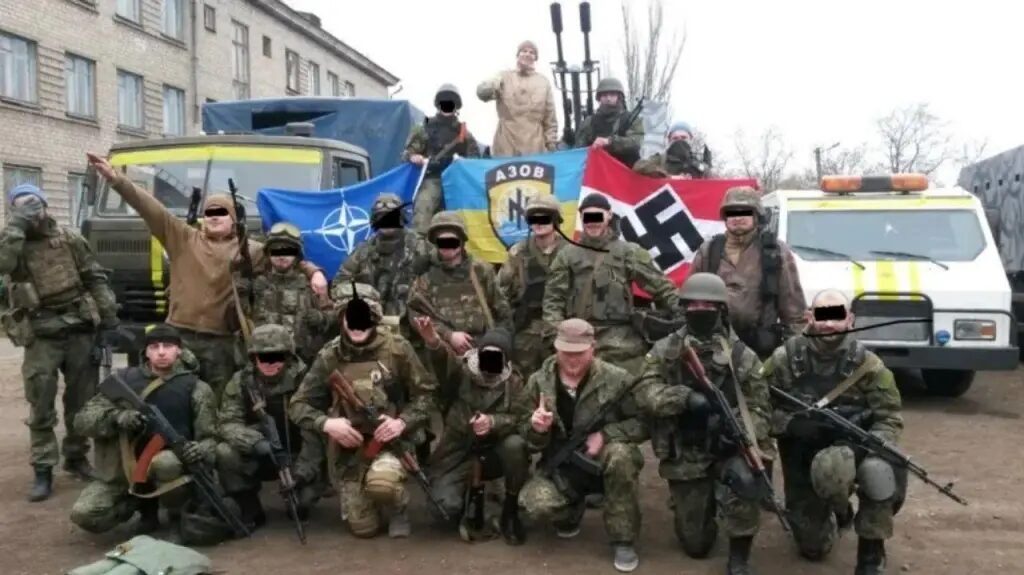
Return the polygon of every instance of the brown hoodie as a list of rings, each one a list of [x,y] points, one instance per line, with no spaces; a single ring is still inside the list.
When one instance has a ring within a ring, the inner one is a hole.
[[[151,194],[139,188],[122,174],[110,184],[144,220],[152,233],[162,244],[170,259],[170,299],[167,323],[176,327],[209,334],[228,335],[232,332],[228,318],[234,318],[230,263],[239,257],[238,243],[234,235],[221,239],[213,239],[170,212]],[[234,219],[235,209],[229,195],[219,194],[208,197],[205,207],[217,206],[226,208]],[[261,264],[263,256],[263,245],[249,239],[249,249],[255,267]],[[320,268],[304,260],[301,265],[307,276],[312,276]]]

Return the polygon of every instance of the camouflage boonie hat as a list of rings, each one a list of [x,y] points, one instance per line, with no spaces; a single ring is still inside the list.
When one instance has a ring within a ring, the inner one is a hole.
[[[292,336],[286,327],[278,324],[266,324],[260,326],[253,330],[249,348],[249,354],[283,352],[294,353],[294,341]]]
[[[679,292],[679,299],[682,301],[705,301],[726,304],[728,300],[728,291],[725,283],[718,275],[710,273],[703,272],[693,274],[685,280]]]
[[[428,230],[428,236],[431,240],[435,238],[437,234],[443,231],[451,231],[464,242],[467,240],[468,236],[463,220],[459,214],[453,211],[441,211],[434,215]]]
[[[519,496],[519,503],[529,518],[537,518],[545,517],[553,511],[561,509],[569,505],[567,497],[558,490],[553,481],[542,476],[536,475],[525,484]]]
[[[759,214],[763,211],[761,195],[757,190],[749,186],[736,186],[728,189],[723,198],[720,208],[720,216],[724,219],[725,212],[730,209],[741,208],[755,209]]]
[[[268,252],[272,245],[278,244],[292,246],[298,249],[301,255],[303,247],[300,229],[293,224],[286,222],[280,222],[275,224],[270,228],[265,243],[265,247]]]
[[[816,454],[812,460],[810,473],[813,491],[820,497],[830,502],[835,508],[842,508],[852,493],[856,475],[856,464],[854,452],[847,446],[833,446],[825,449]]]
[[[361,299],[365,300],[370,307],[371,312],[375,314],[376,319],[380,320],[383,316],[383,311],[379,293],[372,285],[361,283],[355,283],[355,293]],[[336,313],[340,314],[344,312],[348,304],[353,298],[353,283],[349,281],[336,284],[332,289],[331,296],[335,303],[335,308]]]

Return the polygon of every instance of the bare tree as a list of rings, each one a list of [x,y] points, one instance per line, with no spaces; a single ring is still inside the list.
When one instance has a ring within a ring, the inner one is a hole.
[[[896,109],[876,122],[887,164],[886,168],[893,173],[920,172],[929,176],[954,156],[950,135],[946,123],[929,110],[929,103],[919,103]]]
[[[644,98],[648,100],[663,102],[671,102],[672,83],[677,70],[686,41],[685,27],[681,35],[673,32],[669,40],[664,27],[663,10],[663,0],[648,0],[646,37],[642,36],[634,21],[631,8],[632,0],[622,0],[621,7],[623,19],[624,33],[622,51],[625,66],[626,82],[630,96],[634,99]]]
[[[987,138],[986,139],[966,141],[961,144],[954,162],[959,167],[963,167],[977,162],[985,157],[988,148],[989,142]]]
[[[866,144],[862,144],[852,147],[840,147],[830,150],[823,150],[821,158],[822,175],[857,175],[865,173],[868,169]]]
[[[735,133],[734,142],[737,159],[743,174],[747,177],[757,179],[765,192],[771,192],[778,188],[780,183],[793,156],[793,150],[787,146],[781,133],[778,128],[772,126],[765,130],[753,140],[749,140],[741,128]]]

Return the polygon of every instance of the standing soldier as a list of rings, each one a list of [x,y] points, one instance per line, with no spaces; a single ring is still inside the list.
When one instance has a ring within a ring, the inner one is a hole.
[[[92,468],[87,458],[89,447],[88,440],[71,425],[77,413],[95,393],[98,373],[93,354],[97,330],[114,329],[117,325],[117,305],[106,274],[96,261],[87,241],[71,228],[60,225],[48,215],[46,198],[39,188],[30,184],[20,184],[9,194],[10,218],[0,234],[0,268],[8,298],[9,308],[0,318],[12,344],[25,347],[22,371],[26,398],[30,407],[27,423],[30,435],[31,461],[36,475],[28,497],[33,503],[47,499],[52,492],[52,468],[58,463],[58,444],[54,429],[57,423],[55,404],[58,388],[58,371],[64,375],[65,387],[63,399],[66,434],[62,447],[65,470],[83,479],[92,479]]]
[[[330,473],[340,497],[343,517],[355,537],[374,537],[380,529],[383,512],[390,511],[388,529],[390,537],[407,537],[411,530],[407,513],[408,497],[406,483],[409,471],[402,463],[409,443],[416,445],[435,408],[436,381],[421,364],[410,344],[400,334],[378,328],[383,313],[377,291],[366,284],[338,284],[333,293],[341,321],[341,334],[322,349],[290,402],[289,413],[292,421],[305,430],[326,435]],[[367,419],[371,409],[381,413],[377,422]]]
[[[586,118],[579,127],[575,142],[576,147],[585,147],[604,148],[614,157],[628,167],[632,167],[639,160],[644,137],[643,120],[638,114],[627,127],[623,124],[630,121],[630,113],[625,104],[625,91],[621,82],[617,79],[608,77],[600,80],[596,89],[596,95],[600,105],[594,114]]]
[[[542,452],[537,473],[525,485],[520,495],[520,504],[530,519],[552,518],[559,538],[573,538],[580,532],[580,524],[586,509],[585,496],[603,491],[605,498],[603,511],[605,528],[613,548],[615,569],[624,572],[633,571],[640,562],[633,546],[640,530],[641,514],[638,495],[639,474],[644,462],[639,446],[647,436],[630,392],[633,377],[623,369],[595,357],[594,328],[584,320],[575,318],[560,323],[554,345],[556,351],[528,381],[524,399],[537,408],[522,421],[523,434],[533,452]],[[548,469],[548,460],[562,456],[571,437],[581,439],[587,437],[581,450],[571,455],[555,469]]]
[[[520,43],[517,49],[517,65],[515,69],[503,71],[491,79],[483,82],[477,87],[477,97],[484,102],[495,101],[498,118],[498,122],[491,151],[493,157],[532,155],[556,150],[558,142],[558,126],[553,88],[549,80],[535,69],[538,53],[536,44],[528,40]]]
[[[259,495],[263,480],[279,480],[281,469],[274,466],[272,456],[279,462],[294,463],[287,469],[294,481],[293,492],[297,498],[299,520],[304,520],[310,507],[316,500],[324,454],[322,434],[307,430],[299,430],[287,417],[288,403],[306,366],[297,355],[291,333],[283,325],[265,324],[254,329],[248,352],[251,362],[236,373],[226,386],[218,413],[219,443],[216,450],[218,473],[227,494],[235,499],[241,509],[243,520],[258,527],[264,524],[265,518]],[[273,445],[264,412],[273,423],[280,445]]]
[[[701,159],[697,157],[693,149],[694,142],[692,130],[686,122],[676,122],[670,128],[667,135],[667,143],[664,151],[653,155],[647,158],[639,160],[632,165],[634,171],[647,177],[660,178],[688,179],[709,177],[711,168],[710,163],[710,153],[705,146]]]
[[[519,420],[530,411],[529,405],[523,403],[524,378],[511,364],[512,339],[506,330],[500,328],[489,331],[479,339],[477,348],[460,357],[441,340],[429,317],[420,317],[416,326],[431,351],[443,355],[448,367],[445,379],[457,381],[458,394],[445,420],[444,433],[432,458],[431,469],[433,494],[453,519],[467,521],[466,494],[477,465],[481,468],[479,480],[484,481],[504,477],[505,493],[500,524],[502,533],[509,544],[520,545],[525,539],[525,532],[518,513],[518,495],[529,474],[530,458],[525,440],[519,433]]]
[[[331,313],[323,309],[322,300],[313,292],[301,267],[303,260],[303,247],[300,230],[291,223],[280,222],[271,227],[264,248],[268,256],[256,272],[256,276],[250,285],[246,278],[238,277],[236,282],[243,307],[255,326],[277,324],[286,327],[294,342],[297,354],[305,362],[311,362],[321,348],[332,317]],[[254,309],[248,310],[248,295],[250,289],[253,293]]]
[[[619,232],[611,227],[613,215],[610,202],[604,195],[595,192],[587,195],[580,204],[583,227],[582,245],[570,245],[559,251],[551,266],[543,300],[543,318],[551,332],[563,320],[570,317],[585,319],[597,329],[597,355],[604,360],[624,368],[631,373],[638,373],[647,349],[645,340],[632,324],[634,309],[632,287],[633,281],[653,297],[658,310],[673,310],[677,302],[675,285],[654,265],[649,252],[640,246],[620,239]]]
[[[463,122],[459,121],[458,111],[462,108],[462,100],[458,90],[453,84],[443,84],[436,92],[434,103],[438,113],[425,121],[423,126],[415,126],[409,136],[402,159],[419,166],[426,164],[426,174],[415,197],[413,222],[415,231],[422,236],[426,234],[432,218],[443,207],[442,173],[453,160],[455,155],[476,158],[481,156],[478,144]]]
[[[529,237],[518,242],[509,249],[507,261],[498,272],[498,282],[513,311],[515,361],[520,372],[528,378],[551,353],[550,341],[545,341],[546,325],[543,319],[543,302],[548,273],[555,256],[566,244],[554,228],[562,223],[560,204],[553,195],[541,195],[532,200],[526,209],[526,217],[531,233]]]
[[[808,559],[819,562],[830,552],[838,535],[838,528],[848,528],[852,522],[859,538],[855,575],[882,575],[885,563],[884,541],[893,535],[894,516],[904,502],[907,478],[905,468],[895,469],[886,461],[847,446],[825,423],[791,411],[789,405],[777,405],[772,418],[773,433],[777,435],[785,482],[786,505],[801,554]],[[879,358],[846,332],[855,324],[848,300],[839,290],[825,290],[815,297],[807,314],[807,335],[798,335],[776,350],[764,366],[764,373],[771,384],[812,404],[825,399],[837,413],[894,446],[902,433],[901,398],[892,373]],[[855,515],[848,498],[857,491],[858,507]]]
[[[747,186],[732,187],[726,192],[720,207],[720,215],[726,226],[726,233],[717,235],[702,244],[695,256],[689,274],[706,272],[720,275],[729,289],[729,308],[732,327],[741,340],[764,360],[784,341],[803,330],[805,301],[792,251],[769,230],[764,229],[765,219],[759,191]]]
[[[709,398],[694,380],[695,374],[686,367],[686,354],[693,350],[712,384],[720,388],[747,434],[765,449],[772,448],[768,440],[769,395],[756,354],[739,341],[729,328],[726,285],[717,275],[704,273],[690,276],[682,286],[680,296],[685,311],[686,327],[658,342],[647,356],[636,394],[641,409],[651,422],[652,447],[659,462],[659,476],[668,481],[674,513],[676,534],[687,555],[696,558],[706,558],[717,538],[716,512],[729,539],[728,575],[750,575],[749,559],[753,540],[759,527],[761,487],[737,449],[735,441],[727,436],[714,398]]]

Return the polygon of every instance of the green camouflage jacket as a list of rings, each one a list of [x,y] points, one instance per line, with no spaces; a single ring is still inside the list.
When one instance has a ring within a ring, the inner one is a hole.
[[[267,404],[266,409],[275,419],[280,430],[284,422],[281,417],[286,417],[287,403],[298,386],[298,379],[305,369],[305,365],[297,358],[293,358],[274,382],[268,382],[250,362],[241,370],[235,373],[224,389],[218,413],[218,427],[220,439],[242,454],[250,454],[257,442],[264,438],[252,407],[252,401],[245,386],[257,386],[259,393]],[[281,441],[285,442],[285,436],[281,433]]]
[[[483,307],[471,280],[470,269],[474,270],[494,323],[493,327],[503,327],[512,332],[511,319],[511,309],[505,296],[499,288],[493,268],[489,263],[480,261],[465,253],[461,262],[455,266],[450,266],[434,258],[428,271],[416,278],[410,291],[408,306],[410,322],[416,317],[425,316],[431,317],[442,340],[448,341],[452,331],[463,331],[475,337],[481,336],[489,329]]]
[[[631,111],[624,106],[605,136],[609,138],[609,143],[606,149],[610,155],[618,159],[629,167],[631,167],[640,154],[644,138],[644,129],[642,115],[638,115],[629,127],[625,136],[617,135],[620,123],[626,122]],[[599,131],[606,131],[596,129],[595,125],[597,113],[586,118],[581,124],[575,136],[575,148],[588,147],[600,136]]]
[[[354,281],[374,286],[380,295],[384,315],[402,317],[406,315],[406,306],[410,288],[416,277],[427,270],[433,253],[433,246],[412,230],[403,229],[399,238],[386,240],[379,233],[360,244],[356,249],[342,264],[332,283],[336,285],[342,282]]]
[[[334,315],[331,309],[322,305],[310,286],[308,278],[298,264],[283,272],[273,269],[268,262],[253,280],[251,287],[254,297],[254,307],[250,310],[248,304],[248,291],[250,287],[244,280],[238,281],[240,296],[244,308],[256,327],[268,324],[284,325],[292,335],[297,349],[302,357],[310,357],[318,351],[324,340],[323,334],[327,332],[334,321]]]
[[[545,253],[535,245],[533,238],[528,238],[513,245],[508,252],[508,258],[497,274],[498,285],[513,309],[513,322],[517,332],[527,331],[540,336],[544,330],[543,313],[543,301],[548,274],[555,257],[567,244],[561,237],[557,236],[551,252]]]

